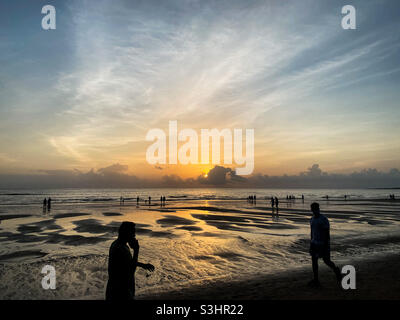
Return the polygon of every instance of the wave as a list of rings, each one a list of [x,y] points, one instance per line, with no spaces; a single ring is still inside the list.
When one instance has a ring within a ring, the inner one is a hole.
[[[0,196],[25,196],[29,195],[34,196],[40,195],[41,194],[33,193],[0,193]]]

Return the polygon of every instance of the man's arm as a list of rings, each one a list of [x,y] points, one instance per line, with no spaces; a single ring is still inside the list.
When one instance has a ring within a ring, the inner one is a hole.
[[[137,266],[138,266],[146,270],[153,271],[154,271],[155,267],[151,264],[146,264],[138,262],[137,261]]]
[[[135,239],[134,238],[130,244],[129,244],[133,250],[133,258],[132,260],[134,272],[136,271],[136,269],[138,266],[146,270],[153,271],[154,271],[154,266],[150,264],[144,264],[138,261],[139,251],[140,245],[139,247],[139,242]]]
[[[133,258],[132,260],[133,264],[133,268],[134,272],[135,272],[139,263],[138,262],[139,248],[133,250]]]
[[[137,239],[134,238],[128,242],[129,245],[133,250],[132,264],[133,272],[135,272],[138,265],[139,248],[139,244]]]
[[[328,244],[330,241],[330,230],[329,226],[327,230],[326,228],[326,236],[325,234],[326,238],[325,240]]]
[[[323,230],[324,242],[328,245],[330,241],[330,225],[328,220],[327,220],[325,225],[324,226]]]

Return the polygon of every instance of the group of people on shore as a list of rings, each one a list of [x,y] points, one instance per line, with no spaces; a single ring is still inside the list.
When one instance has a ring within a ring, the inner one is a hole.
[[[391,194],[389,195],[391,200],[395,200],[395,194]]]
[[[276,197],[271,197],[271,206],[273,209],[275,206],[278,210],[279,206],[279,199]]]
[[[166,202],[166,197],[165,196],[161,196],[160,199],[160,204],[161,206],[165,206]]]
[[[160,199],[160,205],[163,206],[166,204],[166,198],[165,196],[161,196]],[[146,204],[150,205],[152,199],[150,195],[148,198],[149,199],[144,199],[145,204]],[[124,205],[125,202],[125,198],[121,196],[120,199],[120,205]],[[138,195],[136,199],[136,203],[138,206],[140,202],[140,198]]]
[[[46,210],[49,211],[51,210],[51,203],[52,201],[50,197],[48,199],[44,198],[43,203],[43,211],[45,212]]]
[[[296,199],[296,196],[292,195],[287,195],[286,198],[286,200],[293,201],[297,200]],[[304,202],[305,198],[303,194],[301,196],[302,201]]]
[[[247,202],[248,201],[250,203],[256,203],[256,195],[252,195],[248,196]]]

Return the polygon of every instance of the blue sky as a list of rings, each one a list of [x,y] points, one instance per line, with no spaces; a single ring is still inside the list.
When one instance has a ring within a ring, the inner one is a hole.
[[[149,143],[145,141],[146,132],[152,128],[167,128],[169,120],[177,120],[181,128],[255,128],[255,173],[296,174],[316,162],[327,172],[350,172],[372,167],[384,170],[399,166],[400,155],[399,104],[400,51],[399,30],[400,3],[396,1],[100,1],[3,1],[0,5],[0,173],[31,173],[44,169],[80,169],[101,168],[116,163],[127,165],[130,172],[148,177],[160,172],[145,162],[145,152]],[[41,7],[47,4],[53,4],[57,11],[57,30],[41,30]],[[357,12],[357,30],[341,29],[341,6],[352,4]],[[197,166],[179,167],[167,166],[164,172],[190,176],[204,169]]]

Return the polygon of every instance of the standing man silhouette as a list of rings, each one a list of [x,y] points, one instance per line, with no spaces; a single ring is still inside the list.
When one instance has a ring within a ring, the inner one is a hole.
[[[135,296],[135,273],[138,266],[146,270],[154,271],[154,266],[150,264],[145,264],[138,262],[139,250],[139,243],[135,236],[135,224],[132,222],[125,222],[120,225],[118,238],[110,246],[109,256],[108,273],[109,277],[106,290],[106,300],[133,300]],[[133,257],[129,248],[130,246],[133,250]]]
[[[313,212],[313,216],[310,221],[311,232],[310,253],[312,260],[312,267],[313,271],[314,279],[309,282],[309,285],[318,287],[320,285],[318,275],[318,259],[321,258],[323,259],[324,263],[332,269],[336,275],[338,281],[342,280],[341,279],[341,273],[339,268],[331,261],[330,254],[330,227],[328,219],[320,213],[319,203],[311,203],[311,211]]]
[[[51,209],[51,201],[52,201],[50,197],[49,197],[47,201],[47,208],[49,212]]]

